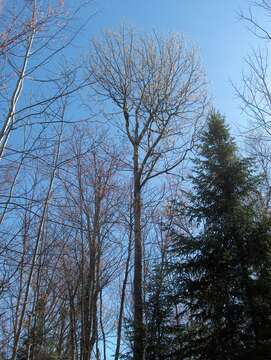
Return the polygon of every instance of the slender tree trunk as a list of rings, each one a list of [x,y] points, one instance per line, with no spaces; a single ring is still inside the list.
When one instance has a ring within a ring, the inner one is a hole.
[[[106,335],[104,330],[103,321],[103,301],[102,288],[101,288],[99,293],[100,301],[100,319],[100,325],[102,337],[103,343],[103,360],[107,360],[106,351]],[[97,343],[98,345],[98,340]]]
[[[94,198],[95,206],[93,230],[92,248],[93,246],[92,254],[93,264],[92,269],[93,267],[93,273],[92,275],[93,279],[91,297],[91,305],[90,310],[92,327],[92,331],[90,339],[90,356],[96,343],[98,338],[98,306],[97,306],[100,289],[100,258],[101,254],[100,241],[100,221],[101,199],[99,193],[100,189],[99,184],[96,190],[95,188],[95,200]]]
[[[69,344],[69,354],[70,360],[74,360],[76,351],[75,352],[76,334],[75,314],[74,297],[74,295],[73,295],[70,290],[69,295],[69,319],[70,323],[69,338],[70,339]]]
[[[139,167],[138,158],[138,147],[136,144],[134,147],[134,201],[133,205],[134,209],[134,244],[135,248],[134,261],[134,325],[134,360],[144,360],[144,336],[143,313],[142,288],[142,246],[141,223],[141,188]]]
[[[23,62],[21,70],[19,72],[19,76],[14,89],[10,103],[10,107],[6,118],[0,131],[0,160],[2,159],[12,128],[15,116],[16,111],[16,107],[22,93],[24,82],[29,60],[34,39],[36,32],[35,26],[36,10],[36,1],[37,0],[33,1],[32,20],[32,28],[25,53]]]
[[[129,239],[128,248],[128,254],[125,267],[125,272],[122,287],[120,303],[119,316],[118,320],[117,333],[117,337],[115,355],[114,359],[117,360],[119,359],[120,351],[121,338],[122,326],[123,315],[125,299],[127,282],[128,280],[129,269],[130,263],[131,254],[132,236],[132,229],[130,229]],[[132,224],[131,220],[129,224]]]

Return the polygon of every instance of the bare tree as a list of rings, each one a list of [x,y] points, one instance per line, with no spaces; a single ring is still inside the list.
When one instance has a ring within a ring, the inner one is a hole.
[[[128,282],[128,278],[131,266],[130,265],[131,262],[132,246],[133,220],[132,201],[127,202],[128,207],[127,211],[128,217],[126,213],[123,217],[124,219],[124,225],[126,230],[125,233],[128,238],[128,245],[126,249],[125,253],[127,253],[126,258],[124,264],[124,273],[121,288],[120,300],[118,318],[117,324],[116,339],[116,345],[114,359],[119,360],[120,354],[122,335],[122,330],[124,314],[124,310],[126,297],[126,294]],[[132,192],[130,192],[130,186],[129,191],[128,197],[132,200]]]
[[[75,26],[74,20],[83,6],[87,6],[88,0],[82,0],[73,8],[68,9],[64,5],[64,1],[32,0],[13,1],[5,2],[1,13],[0,40],[0,110],[1,114],[0,125],[0,158],[17,160],[20,155],[30,153],[39,137],[44,137],[46,132],[51,130],[51,125],[61,121],[57,117],[58,100],[73,94],[86,85],[86,79],[80,80],[80,67],[67,61],[66,52],[71,46],[82,29],[83,25]],[[28,140],[28,144],[22,144],[23,132]]]
[[[234,86],[236,93],[241,101],[241,106],[242,110],[248,117],[250,121],[249,128],[245,135],[247,145],[247,152],[257,160],[258,169],[264,176],[264,182],[262,192],[265,197],[263,205],[268,207],[270,202],[270,170],[269,172],[271,158],[270,153],[271,119],[271,95],[270,78],[271,74],[269,49],[271,38],[271,30],[269,27],[271,16],[271,2],[268,0],[259,0],[251,2],[251,6],[248,10],[241,13],[240,16],[254,36],[261,41],[261,46],[257,49],[252,50],[250,54],[246,57],[246,68],[242,76],[242,86]]]
[[[52,170],[49,177],[48,185],[44,199],[41,212],[38,223],[36,237],[32,252],[31,257],[29,261],[29,271],[27,277],[23,285],[24,289],[22,295],[18,299],[18,307],[19,313],[16,317],[15,325],[14,330],[14,335],[12,355],[12,360],[15,360],[17,354],[20,336],[21,335],[22,327],[26,312],[28,300],[29,299],[32,280],[37,266],[37,261],[39,257],[39,252],[41,245],[44,232],[45,225],[49,203],[54,184],[55,176],[57,169],[61,146],[61,139],[63,131],[63,123],[62,123],[56,145],[55,154],[54,156]],[[64,121],[65,108],[65,104],[62,109],[62,118]]]
[[[58,203],[61,210],[60,218],[63,223],[71,227],[69,243],[73,251],[69,251],[64,258],[64,265],[67,281],[67,289],[69,301],[68,307],[70,312],[70,341],[71,347],[69,353],[72,358],[79,358],[83,360],[89,360],[98,347],[100,331],[102,337],[102,341],[105,345],[105,334],[101,310],[103,301],[102,297],[105,289],[113,278],[118,266],[118,252],[114,243],[114,229],[117,223],[120,203],[120,185],[117,173],[119,162],[118,156],[114,155],[111,147],[111,156],[103,136],[92,137],[86,127],[75,129],[70,149],[71,158],[60,174],[66,201]],[[68,270],[72,268],[76,269],[74,276],[77,280],[73,285]],[[79,316],[74,316],[75,309],[74,299],[77,299],[77,307]],[[76,337],[78,342],[78,350],[76,355]]]
[[[255,51],[246,59],[247,69],[243,76],[243,84],[242,88],[234,87],[241,101],[243,112],[248,116],[251,121],[252,127],[252,131],[256,131],[263,130],[266,136],[271,136],[271,90],[269,85],[270,69],[268,51],[265,49]]]
[[[268,25],[271,15],[271,3],[267,0],[252,1],[253,7],[250,7],[247,13],[243,11],[240,15],[241,19],[246,23],[249,29],[258,39],[263,40],[263,47],[252,51],[250,55],[247,56],[246,61],[247,68],[243,74],[243,87],[234,87],[242,103],[242,110],[249,116],[252,121],[253,128],[251,130],[256,132],[260,129],[268,136],[270,136],[271,130],[270,115],[271,117],[271,91],[269,83],[270,77],[270,64],[268,48],[271,40],[271,34]]]
[[[102,41],[93,40],[91,49],[89,65],[89,74],[93,81],[96,94],[102,99],[108,100],[114,108],[109,114],[116,120],[115,124],[128,141],[131,151],[131,157],[126,161],[133,175],[134,256],[134,287],[133,291],[134,309],[134,360],[140,360],[144,359],[144,334],[142,288],[142,233],[141,224],[142,202],[142,190],[148,181],[162,174],[169,173],[183,161],[187,153],[192,147],[197,125],[202,116],[206,102],[205,81],[195,49],[187,44],[181,36],[172,35],[164,39],[155,34],[140,36],[133,31],[124,28],[116,33],[106,33]]]
[[[1,234],[0,251],[0,300],[3,311],[0,316],[1,349],[5,349],[8,358],[15,359],[24,340],[28,359],[40,356],[46,336],[40,333],[46,328],[52,334],[52,323],[59,329],[63,323],[61,316],[56,316],[63,300],[62,288],[58,288],[58,294],[51,289],[56,277],[52,276],[51,268],[57,269],[59,260],[52,249],[62,251],[52,231],[52,224],[58,224],[57,233],[62,226],[52,214],[56,176],[61,166],[60,157],[64,124],[69,121],[64,115],[72,95],[84,87],[87,80],[80,81],[78,62],[75,66],[66,60],[65,53],[70,47],[85,23],[73,22],[80,10],[89,1],[80,1],[68,12],[63,1],[33,0],[5,1],[0,13],[0,172],[1,176],[0,187],[0,230]],[[63,337],[59,334],[60,349]]]
[[[271,33],[266,24],[267,24],[266,19],[270,18],[271,14],[271,5],[270,0],[256,0],[254,1],[250,1],[249,4],[250,5],[248,11],[240,11],[240,18],[246,22],[248,26],[248,28],[254,35],[260,39],[265,40],[271,40]],[[261,18],[262,21],[258,20]]]

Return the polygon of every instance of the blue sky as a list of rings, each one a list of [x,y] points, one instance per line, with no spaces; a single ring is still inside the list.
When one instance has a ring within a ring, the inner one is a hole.
[[[217,109],[227,116],[227,121],[232,125],[234,133],[245,123],[245,117],[240,115],[240,104],[234,93],[231,83],[239,84],[242,72],[245,68],[244,58],[249,52],[251,48],[259,45],[259,41],[248,31],[245,24],[238,19],[238,10],[248,11],[249,0],[96,0],[95,7],[97,13],[90,23],[82,41],[87,43],[89,37],[99,35],[102,29],[115,29],[122,23],[132,25],[142,32],[154,30],[161,33],[174,32],[183,33],[187,39],[191,40],[198,46],[209,84],[210,94]]]

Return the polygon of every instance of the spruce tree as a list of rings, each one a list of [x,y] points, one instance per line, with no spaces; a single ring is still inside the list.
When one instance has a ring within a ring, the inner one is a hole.
[[[180,324],[176,314],[176,309],[174,306],[171,295],[175,286],[165,264],[157,264],[148,279],[146,289],[146,299],[144,312],[145,316],[145,360],[173,360],[181,359],[182,357],[180,344],[183,343],[185,336],[185,327]]]
[[[237,149],[221,114],[213,112],[209,117],[206,130],[200,139],[199,156],[195,162],[195,175],[193,179],[193,194],[191,198],[192,205],[189,210],[191,221],[196,221],[198,228],[193,237],[182,234],[175,234],[173,252],[178,260],[172,265],[172,271],[175,275],[176,291],[173,297],[186,311],[189,339],[187,346],[183,345],[184,359],[214,360],[271,359],[270,340],[271,336],[270,327],[270,222],[269,217],[256,212],[254,206],[257,199],[257,185],[260,179],[254,175],[249,160],[238,158]]]
[[[167,300],[167,287],[168,285],[163,267],[158,265],[154,268],[152,273],[148,279],[146,289],[145,316],[145,354],[146,360],[157,359],[161,360],[168,358],[170,341],[169,323],[172,310],[171,305]]]

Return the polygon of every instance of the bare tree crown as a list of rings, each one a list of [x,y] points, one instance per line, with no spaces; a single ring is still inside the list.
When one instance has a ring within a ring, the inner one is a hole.
[[[205,79],[196,50],[185,41],[183,37],[175,34],[171,35],[166,38],[160,37],[155,34],[140,36],[132,30],[123,28],[120,32],[105,32],[102,40],[93,40],[92,45],[89,66],[89,70],[94,81],[95,92],[104,99],[110,99],[117,109],[118,115],[121,111],[124,122],[126,135],[134,146],[140,146],[141,167],[142,173],[147,165],[147,172],[145,176],[149,176],[158,160],[165,159],[167,163],[162,165],[163,170],[176,164],[167,157],[172,157],[174,150],[183,151],[185,145],[195,130],[195,126],[202,115],[206,100]]]

